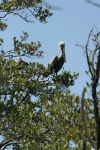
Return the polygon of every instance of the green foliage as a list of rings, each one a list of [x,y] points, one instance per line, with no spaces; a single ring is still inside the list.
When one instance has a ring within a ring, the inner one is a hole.
[[[20,36],[21,38],[21,40],[20,41],[16,39],[16,37],[13,38],[14,44],[14,52],[18,55],[23,56],[27,55],[25,56],[31,55],[28,57],[32,57],[30,58],[35,57],[33,58],[37,57],[41,57],[42,56],[43,57],[42,53],[44,52],[42,51],[38,51],[38,48],[42,47],[41,46],[41,44],[38,40],[36,45],[35,41],[34,43],[32,40],[30,44],[25,43],[27,42],[23,43],[25,41],[26,41],[29,35],[28,36],[27,32],[23,32],[24,36]],[[14,53],[12,51],[9,53]],[[13,55],[8,54],[11,56]]]
[[[41,64],[37,62],[31,62],[26,65],[14,62],[14,57],[21,56],[25,56],[31,58],[38,58],[43,57],[43,51],[38,49],[41,47],[41,43],[38,40],[37,43],[32,41],[29,43],[26,42],[29,35],[24,31],[22,36],[20,36],[20,40],[15,37],[13,38],[14,46],[14,50],[7,51],[1,50],[0,61],[0,134],[4,137],[4,141],[0,144],[0,148],[7,148],[10,144],[16,149],[21,149],[25,150],[27,149],[31,150],[35,149],[38,150],[42,150],[59,149],[57,150],[73,149],[75,150],[82,149],[82,140],[84,135],[84,131],[82,117],[80,107],[80,97],[70,93],[69,87],[74,85],[75,78],[76,80],[79,74],[74,72],[73,76],[70,72],[62,71],[64,72],[56,77],[53,73],[49,78],[49,80],[43,80],[43,76],[42,76],[45,71],[45,67]],[[46,18],[52,15],[49,11],[50,7],[43,10],[42,1],[40,0],[14,0],[10,1],[5,1],[0,4],[0,9],[2,13],[5,12],[8,14],[17,12],[25,9],[29,10],[36,19],[43,23],[46,23]],[[91,99],[84,99],[85,107],[85,115],[87,127],[88,132],[91,136],[96,138],[95,126],[95,122],[94,118],[93,111],[90,107],[93,103]],[[15,13],[23,19],[28,22],[27,12],[25,16],[21,16],[17,13]],[[74,148],[70,145],[72,140],[77,146]],[[1,23],[1,29],[4,30],[7,26]],[[90,149],[91,145],[89,142],[87,145],[87,150]],[[0,47],[2,44],[4,39],[0,39]],[[8,69],[5,68],[10,65],[14,67]],[[88,82],[87,81],[87,86],[90,86]],[[32,100],[32,96],[34,96],[34,100]],[[49,70],[46,71],[49,73]],[[19,70],[19,66],[21,69]]]
[[[28,66],[22,65],[22,70],[16,69],[21,65],[19,64],[15,65],[13,59],[9,57],[9,59],[5,59],[4,55],[8,55],[8,53],[3,52],[1,56],[0,55],[0,60],[2,64],[0,67],[0,93],[1,97],[0,108],[1,108],[0,113],[2,119],[0,124],[2,132],[2,136],[4,136],[6,140],[8,138],[12,141],[18,141],[17,146],[20,149],[35,149],[68,149],[71,147],[69,142],[73,141],[77,145],[75,149],[80,148],[81,150],[82,146],[80,141],[84,134],[83,124],[81,116],[77,111],[80,106],[80,97],[73,94],[71,95],[68,87],[74,84],[73,81],[77,78],[79,74],[71,75],[71,72],[67,72],[65,71],[60,75],[56,77],[50,77],[51,79],[47,81],[41,82],[42,73],[45,72],[45,67],[41,64],[34,62],[29,62]],[[21,36],[22,42],[19,42],[14,36],[14,46],[19,49],[20,54],[26,55],[23,50],[24,48],[32,45],[37,46],[34,42],[29,43],[31,44],[21,43],[25,40],[27,40],[27,33],[24,33],[25,36]],[[95,125],[94,118],[90,118],[86,115],[88,130],[91,135],[95,136],[95,130],[94,132]],[[90,99],[85,99],[85,103],[86,107],[85,114],[93,114],[93,111],[88,107],[92,104]],[[14,69],[5,70],[6,64],[10,65],[14,65]],[[36,99],[33,102],[30,97],[34,95]],[[27,52],[27,56],[31,57],[31,51]],[[34,52],[34,57],[36,57],[37,51]],[[9,55],[12,56],[12,53],[9,52]],[[90,143],[88,147],[90,149]],[[33,48],[32,51],[33,53]]]
[[[36,149],[53,149],[57,147],[59,148],[64,146],[69,148],[67,140],[71,140],[75,136],[69,136],[72,135],[74,131],[74,127],[73,120],[74,117],[72,113],[69,115],[69,110],[75,108],[74,95],[69,95],[70,93],[66,89],[62,91],[62,83],[64,84],[68,87],[69,82],[71,76],[71,79],[78,76],[75,73],[72,77],[70,73],[65,72],[61,75],[58,76],[57,80],[51,78],[52,82],[50,81],[40,82],[41,76],[43,71],[45,71],[45,67],[41,64],[35,62],[31,62],[26,66],[22,64],[22,71],[17,69],[21,64],[15,64],[15,61],[13,59],[14,52],[17,56],[20,51],[20,55],[25,55],[30,57],[34,51],[33,57],[38,57],[41,55],[36,55],[38,52],[37,47],[42,46],[39,41],[37,46],[36,43],[33,42],[29,43],[22,43],[28,39],[28,34],[24,32],[24,36],[21,36],[21,41],[17,40],[16,41],[16,37],[13,38],[14,42],[14,49],[15,51],[10,51],[6,52],[2,51],[0,58],[0,89],[1,101],[0,105],[2,109],[1,108],[0,112],[2,119],[0,124],[2,132],[3,137],[11,139],[11,141],[15,141],[17,135],[18,136],[17,140],[19,144],[22,144],[22,148],[19,149],[33,149],[33,147]],[[5,70],[6,65],[13,65],[14,69]],[[35,101],[31,101],[31,96],[34,95],[38,99]],[[5,56],[10,56],[9,59],[5,59]],[[63,79],[61,84],[58,79]],[[73,129],[67,129],[73,125]],[[27,49],[29,48],[31,47],[31,50]],[[72,117],[67,117],[72,115]]]
[[[31,18],[29,17],[30,15],[34,17],[42,23],[47,23],[46,19],[48,19],[46,18],[52,16],[52,13],[49,12],[50,8],[45,7],[47,8],[44,9],[42,4],[42,0],[34,0],[36,1],[32,0],[34,1],[30,0],[12,0],[10,1],[5,1],[0,3],[0,11],[2,15],[1,14],[0,20],[10,14],[17,15],[23,19],[24,20],[28,22],[32,22],[34,21],[29,19]],[[7,24],[2,22],[1,20],[0,23],[0,30],[3,31],[7,28]],[[24,12],[23,10],[24,8]]]
[[[74,109],[80,108],[80,96],[75,97],[75,94],[71,95],[69,90],[66,89],[62,91],[61,82],[54,82],[51,86],[51,81],[39,82],[40,78],[38,72],[40,71],[44,71],[43,65],[38,63],[33,62],[27,66],[23,66],[24,73],[18,70],[10,70],[5,72],[2,68],[0,77],[2,77],[0,80],[1,85],[1,89],[0,93],[2,101],[0,105],[2,108],[0,112],[2,118],[0,126],[1,126],[2,134],[5,138],[10,138],[13,142],[18,136],[18,143],[21,144],[19,147],[21,149],[34,149],[61,149],[65,149],[69,148],[70,141],[74,141],[81,149],[79,139],[82,138],[84,130],[81,126],[81,131],[79,130],[79,126],[82,122],[81,116]],[[37,100],[31,102],[31,95],[37,96]],[[58,78],[67,76],[67,72],[62,73],[64,74],[58,76]],[[2,57],[1,58],[4,65],[7,61]],[[15,62],[11,58],[8,62],[13,64]],[[32,77],[37,78],[38,76],[38,80],[32,80],[31,81]],[[91,120],[87,118],[89,126]],[[9,100],[7,95],[10,95]],[[91,131],[90,131],[93,135],[95,134]]]
[[[75,79],[77,79],[78,75],[79,74],[75,74],[72,76],[70,72],[68,72],[64,71],[63,74],[57,76],[57,77],[53,75],[52,81],[53,79],[54,83],[58,85],[60,82],[60,86],[62,89],[63,90],[69,87],[69,86],[73,86],[74,84]]]
[[[4,40],[0,38],[0,47],[4,41],[2,41]]]
[[[7,24],[2,22],[1,20],[0,23],[0,30],[3,31],[7,28]]]

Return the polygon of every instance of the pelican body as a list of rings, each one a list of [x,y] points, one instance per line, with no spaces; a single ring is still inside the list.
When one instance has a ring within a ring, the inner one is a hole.
[[[62,41],[60,41],[58,46],[59,46],[60,51],[61,49],[61,55],[59,56],[54,56],[48,63],[46,67],[46,71],[48,69],[50,69],[50,73],[51,75],[54,71],[55,72],[57,76],[57,73],[62,67],[64,63],[65,61],[66,63],[65,52],[65,43]],[[44,74],[45,77],[49,76],[49,74]]]
[[[27,62],[22,60],[21,57],[17,57],[15,60],[15,64],[19,64],[18,63],[20,64],[27,65],[29,64]],[[5,69],[6,70],[14,69],[14,66],[10,65],[7,65]],[[17,69],[21,70],[23,68],[21,67],[17,68]]]

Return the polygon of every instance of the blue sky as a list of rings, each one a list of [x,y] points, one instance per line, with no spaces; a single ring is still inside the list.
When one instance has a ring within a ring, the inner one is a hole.
[[[72,75],[75,71],[75,73],[79,73],[79,78],[75,81],[75,85],[72,87],[70,87],[71,93],[73,93],[76,95],[81,95],[83,88],[86,84],[87,81],[90,82],[90,78],[86,75],[85,70],[88,70],[88,67],[86,57],[83,56],[83,51],[81,47],[76,46],[77,42],[81,45],[85,46],[85,45],[87,41],[88,35],[93,25],[96,25],[98,33],[100,30],[100,8],[92,5],[88,3],[84,0],[54,0],[46,1],[48,0],[45,1],[52,5],[52,6],[59,7],[62,8],[58,10],[50,9],[53,14],[50,18],[46,19],[49,21],[48,22],[47,24],[43,24],[34,18],[33,17],[34,22],[32,23],[27,23],[17,16],[9,15],[5,18],[9,20],[7,21],[8,27],[4,32],[0,31],[0,38],[4,39],[3,49],[6,51],[13,49],[13,38],[15,35],[18,39],[22,33],[22,31],[28,32],[29,36],[27,42],[31,41],[36,42],[37,40],[41,42],[42,46],[40,49],[44,51],[44,57],[39,59],[35,59],[23,58],[22,59],[29,62],[33,62],[33,61],[41,63],[45,66],[52,57],[61,53],[58,47],[58,43],[59,41],[63,41],[65,42],[66,52],[66,63],[64,64],[64,68],[67,72],[71,70]],[[90,42],[89,48],[93,50],[94,48],[92,44],[92,42]],[[100,3],[99,0],[95,0],[94,2]],[[61,73],[62,69],[61,71],[57,74]]]

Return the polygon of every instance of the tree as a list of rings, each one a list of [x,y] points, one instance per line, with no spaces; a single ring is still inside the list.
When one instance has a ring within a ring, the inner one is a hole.
[[[69,86],[74,86],[74,82],[77,78],[79,74],[74,73],[72,76],[70,72],[64,71],[56,77],[55,74],[50,75],[48,79],[43,79],[42,76],[45,71],[45,67],[41,64],[35,62],[25,65],[19,61],[18,63],[15,63],[15,57],[20,56],[20,57],[24,56],[32,58],[39,58],[43,56],[43,51],[38,51],[42,44],[38,41],[37,45],[35,42],[27,43],[28,33],[24,31],[22,36],[20,36],[20,40],[16,39],[16,37],[13,38],[14,46],[14,50],[9,50],[6,52],[3,50],[1,50],[0,59],[0,133],[4,138],[0,144],[0,148],[4,149],[11,145],[13,146],[13,149],[27,149],[31,150],[36,149],[36,150],[45,149],[68,149],[72,148],[71,141],[72,141],[77,145],[73,149],[77,150],[82,149],[90,149],[92,144],[92,147],[96,148],[96,144],[95,141],[97,141],[97,150],[98,150],[99,146],[99,136],[98,131],[99,127],[98,114],[97,110],[94,117],[94,110],[90,107],[94,105],[95,111],[98,107],[97,102],[95,105],[96,97],[96,86],[97,85],[93,86],[98,76],[99,65],[99,56],[98,54],[97,69],[92,73],[90,68],[93,67],[93,60],[91,66],[90,63],[87,51],[88,49],[88,41],[86,47],[86,54],[88,62],[89,68],[89,72],[94,75],[94,78],[92,78],[93,84],[90,86],[94,89],[91,91],[95,93],[93,95],[93,99],[84,99],[86,88],[83,89],[82,96],[75,96],[70,94]],[[34,1],[17,1],[19,0],[13,1],[5,1],[1,3],[1,13],[6,12],[3,18],[10,13],[20,16],[25,21],[29,22],[28,17],[22,16],[25,14],[19,14],[18,11],[27,8],[26,15],[28,10],[33,14],[38,14],[33,16],[43,23],[46,23],[46,18],[51,15],[48,8],[42,10],[42,1],[38,0]],[[8,25],[2,23],[1,30],[4,31]],[[0,45],[4,44],[3,43],[3,39],[0,39]],[[35,101],[32,101],[32,96],[36,97]],[[7,66],[14,66],[9,68],[7,70]],[[97,46],[96,49],[93,54],[98,50]],[[33,13],[32,9],[33,7]],[[93,57],[94,60],[94,54]]]
[[[0,91],[1,99],[0,103],[1,127],[1,135],[5,137],[5,140],[1,143],[0,147],[4,147],[5,148],[10,145],[16,145],[21,149],[21,145],[25,150],[26,148],[31,149],[36,149],[45,148],[46,143],[47,143],[48,149],[52,146],[54,147],[58,145],[52,145],[52,141],[56,137],[55,133],[59,136],[59,132],[63,129],[60,129],[59,130],[59,125],[61,121],[56,118],[58,118],[62,120],[62,113],[57,114],[56,111],[57,113],[59,109],[60,108],[56,109],[54,108],[58,107],[58,103],[61,108],[61,102],[63,106],[64,104],[60,101],[62,101],[64,96],[62,92],[62,88],[67,87],[74,84],[73,83],[74,79],[78,76],[74,74],[72,77],[69,71],[69,73],[65,72],[61,75],[59,75],[57,79],[53,76],[52,78],[52,82],[47,80],[40,80],[40,76],[45,69],[43,65],[35,62],[29,64],[28,66],[24,65],[21,66],[22,70],[19,70],[20,64],[18,64],[14,66],[15,61],[11,59],[7,60],[4,57],[7,53],[6,54],[2,51],[0,59],[3,65],[0,66],[1,70],[0,71],[0,83],[1,87]],[[37,101],[33,102],[31,101],[31,97],[33,94],[36,98],[37,96]],[[6,70],[6,65],[11,65],[15,67]],[[51,138],[51,132],[53,132],[53,139],[49,139]],[[24,45],[25,48],[25,44],[23,44],[21,49],[23,49],[23,45]],[[61,126],[61,128],[63,127],[64,122]],[[36,52],[35,51],[34,56],[36,56]],[[60,97],[59,103],[57,102]],[[61,84],[59,81],[61,78]],[[11,52],[9,55],[12,56]],[[27,47],[26,45],[26,49],[27,51]],[[63,131],[62,134],[64,134]],[[16,143],[17,140],[17,144]]]
[[[95,47],[94,51],[93,51],[89,49],[88,48],[89,40],[91,35],[94,28],[95,27],[93,27],[90,32],[89,35],[87,42],[86,47],[81,46],[86,49],[86,53],[87,61],[89,69],[86,73],[88,76],[89,72],[91,76],[91,81],[93,81],[89,84],[87,81],[87,87],[91,88],[92,90],[92,96],[93,100],[91,102],[93,103],[91,103],[94,108],[94,111],[91,107],[92,117],[91,116],[92,120],[94,117],[95,121],[95,126],[96,138],[93,139],[96,139],[97,143],[97,150],[99,150],[100,148],[100,113],[99,98],[100,92],[97,92],[97,87],[99,87],[99,79],[100,63],[100,48],[99,44],[100,44],[99,40],[100,32],[97,33],[92,35],[93,37],[92,41],[94,42]],[[93,147],[95,148],[95,146],[93,142],[88,134],[87,130],[87,126],[86,126],[84,114],[83,110],[84,102],[84,94],[86,90],[85,87],[83,91],[82,106],[83,104],[82,109],[82,116],[84,124],[84,128],[86,136],[87,137],[90,142],[91,140],[92,145],[94,145]],[[91,51],[90,56],[88,54],[88,50]],[[95,57],[95,55],[97,59],[94,64]],[[82,45],[78,45],[76,46],[80,46]],[[98,49],[99,51],[97,54]],[[91,56],[92,58],[90,61]]]
[[[62,113],[62,108],[59,112],[60,106],[64,107],[63,101],[63,97],[66,100],[65,105],[66,105],[68,99],[73,98],[73,96],[68,96],[70,91],[66,90],[70,85],[74,85],[74,80],[77,78],[78,74],[71,75],[71,73],[65,71],[60,75],[56,79],[55,75],[51,75],[51,81],[46,79],[40,80],[41,77],[45,70],[45,67],[41,64],[35,62],[25,65],[19,61],[18,63],[15,63],[14,57],[20,56],[26,56],[31,58],[34,57],[38,58],[42,57],[43,51],[38,50],[41,46],[41,42],[36,43],[32,41],[30,44],[26,42],[28,35],[25,31],[19,40],[17,40],[16,37],[13,38],[14,50],[10,50],[6,52],[3,50],[1,50],[0,59],[0,133],[4,138],[0,144],[0,148],[4,149],[11,145],[12,145],[14,149],[47,149],[51,149],[51,147],[55,148],[63,147],[63,142],[67,143],[59,136],[62,135],[67,136],[65,135],[66,129],[64,132],[63,126],[64,122],[60,123],[65,117]],[[49,8],[42,10],[42,1],[38,0],[34,1],[17,1],[19,0],[13,1],[3,1],[0,5],[1,12],[5,13],[1,19],[11,13],[19,16],[25,21],[29,22],[27,14],[27,11],[30,11],[33,16],[41,22],[46,23],[46,18],[53,14],[49,12]],[[1,31],[4,31],[8,26],[1,21]],[[18,12],[25,8],[27,9],[25,17],[24,14]],[[33,94],[37,99],[34,102],[30,100]],[[0,39],[0,45],[4,44],[3,43],[3,39]],[[63,95],[62,89],[67,92]],[[70,126],[70,121],[65,120]],[[62,142],[59,146],[59,139]],[[33,11],[31,10],[33,7]],[[59,103],[59,108],[58,106]]]

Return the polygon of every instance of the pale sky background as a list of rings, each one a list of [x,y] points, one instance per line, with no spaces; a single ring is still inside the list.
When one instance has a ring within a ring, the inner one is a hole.
[[[32,23],[27,23],[17,16],[9,15],[5,18],[9,20],[7,21],[8,27],[4,32],[0,31],[0,38],[4,39],[3,49],[6,51],[14,49],[13,48],[13,37],[16,36],[19,40],[22,33],[22,31],[28,32],[29,36],[27,42],[29,42],[34,41],[32,42],[40,41],[42,46],[40,50],[44,51],[44,57],[39,59],[31,59],[23,57],[21,58],[24,60],[30,62],[34,62],[33,61],[41,63],[43,63],[44,67],[53,56],[58,55],[58,57],[61,53],[58,47],[58,43],[59,41],[63,41],[65,42],[66,62],[64,65],[64,70],[69,71],[71,70],[72,76],[74,72],[79,74],[78,80],[77,78],[74,86],[70,87],[71,93],[77,95],[81,95],[83,88],[86,84],[87,81],[90,82],[90,78],[86,75],[85,70],[88,70],[87,62],[86,57],[83,56],[83,51],[81,47],[76,46],[77,42],[81,45],[85,46],[88,38],[88,35],[93,26],[96,25],[98,33],[100,30],[100,8],[92,5],[88,3],[84,0],[49,0],[51,1],[45,0],[45,2],[49,2],[50,5],[55,6],[56,10],[52,9],[51,8],[51,12],[54,14],[49,18],[47,19],[49,23],[43,24],[39,22],[39,21],[34,18],[31,18],[36,21]],[[94,48],[92,44],[91,43],[93,42],[90,42],[89,48],[93,50]],[[95,3],[99,3],[100,5],[100,0],[94,0]],[[62,72],[62,70],[58,72],[58,74]],[[62,8],[58,10],[57,8]],[[95,32],[96,34],[96,30],[94,30]]]

